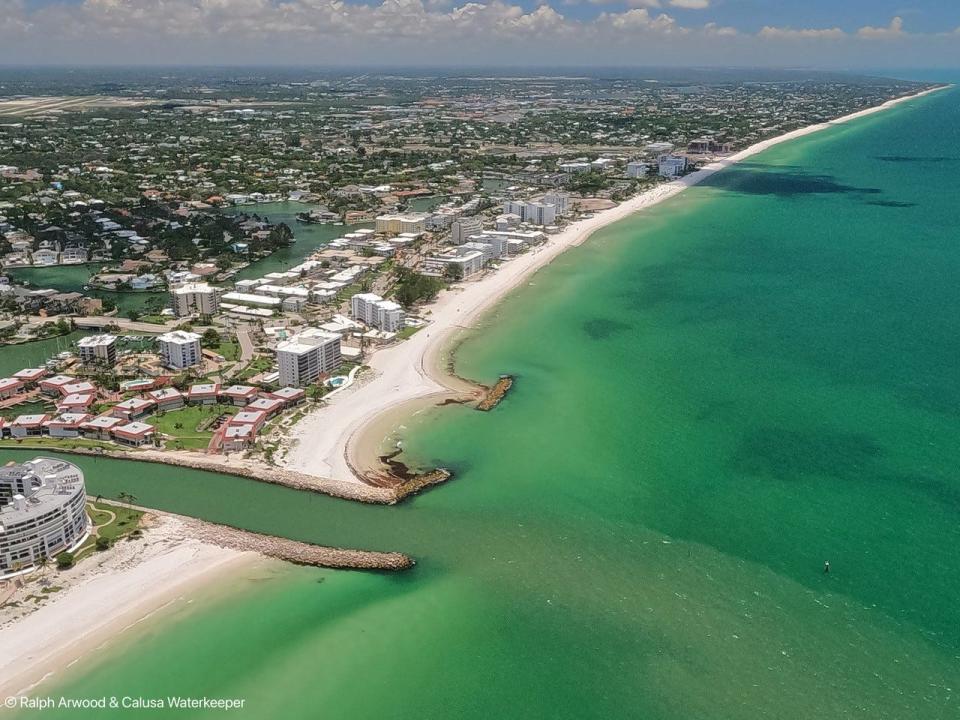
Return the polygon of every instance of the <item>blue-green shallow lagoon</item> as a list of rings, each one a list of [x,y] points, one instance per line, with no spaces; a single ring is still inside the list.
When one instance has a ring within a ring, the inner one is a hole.
[[[246,580],[230,599],[213,598],[135,632],[80,670],[49,683],[57,695],[245,696],[249,718],[773,718],[957,718],[960,683],[960,448],[960,219],[960,92],[950,91],[777,148],[660,207],[598,233],[589,243],[563,256],[502,305],[459,351],[459,372],[487,380],[509,371],[519,378],[508,399],[491,414],[445,407],[406,430],[409,457],[456,468],[456,480],[396,508],[365,507],[216,475],[103,460],[82,460],[93,493],[133,492],[141,503],[327,544],[410,552],[420,563],[410,574],[386,575],[290,569],[267,581]]]

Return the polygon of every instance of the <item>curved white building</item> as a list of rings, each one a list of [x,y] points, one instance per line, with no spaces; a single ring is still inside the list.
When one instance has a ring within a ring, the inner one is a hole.
[[[85,511],[85,487],[83,472],[73,463],[47,458],[36,458],[23,464],[0,468],[0,579],[34,568],[42,556],[52,560],[58,553],[76,548],[88,537],[90,522]]]

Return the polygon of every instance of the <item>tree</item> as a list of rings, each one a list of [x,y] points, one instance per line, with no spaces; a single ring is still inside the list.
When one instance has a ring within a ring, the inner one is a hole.
[[[448,263],[444,270],[444,278],[450,282],[455,282],[463,279],[463,267],[454,263]]]
[[[212,347],[219,346],[221,339],[219,332],[214,328],[209,328],[202,334],[202,343],[204,347]]]
[[[73,567],[75,560],[74,554],[70,552],[65,551],[60,553],[56,557],[56,561],[58,569],[65,570]]]
[[[97,551],[105,551],[111,547],[111,542],[109,538],[101,536],[96,538],[95,546]]]

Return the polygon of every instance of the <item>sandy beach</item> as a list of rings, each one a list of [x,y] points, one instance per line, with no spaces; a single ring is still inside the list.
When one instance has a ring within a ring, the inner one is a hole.
[[[472,324],[501,298],[568,249],[580,245],[597,230],[675,196],[720,171],[779,144],[882,111],[899,104],[942,89],[934,88],[827,122],[805,127],[764,141],[708,165],[680,179],[660,185],[617,206],[571,224],[533,250],[501,264],[500,269],[442,292],[429,309],[429,324],[406,341],[376,352],[368,362],[371,370],[362,381],[301,420],[290,432],[291,447],[283,462],[289,468],[342,481],[360,481],[358,473],[379,468],[377,456],[385,438],[404,417],[447,396],[463,395],[474,389],[446,372],[444,355],[455,335]]]
[[[153,524],[140,540],[118,542],[110,551],[96,555],[63,574],[51,569],[43,579],[59,589],[34,609],[23,609],[32,604],[27,595],[40,593],[39,578],[34,575],[27,589],[19,591],[19,606],[0,607],[0,698],[24,693],[38,683],[53,677],[100,649],[104,643],[171,604],[185,602],[202,586],[261,559],[257,553],[236,551],[193,539],[182,522],[171,516],[153,516]]]

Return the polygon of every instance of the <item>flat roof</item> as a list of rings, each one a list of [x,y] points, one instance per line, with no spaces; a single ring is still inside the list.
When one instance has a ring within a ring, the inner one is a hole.
[[[122,419],[110,416],[99,416],[82,423],[86,426],[95,427],[97,428],[108,429],[113,426],[124,422]]]
[[[117,432],[120,432],[132,434],[143,434],[149,431],[153,431],[155,426],[140,422],[132,422],[113,429]]]
[[[116,336],[108,334],[102,334],[100,335],[88,336],[80,339],[77,344],[80,347],[93,347],[108,346],[116,342],[117,338]]]

